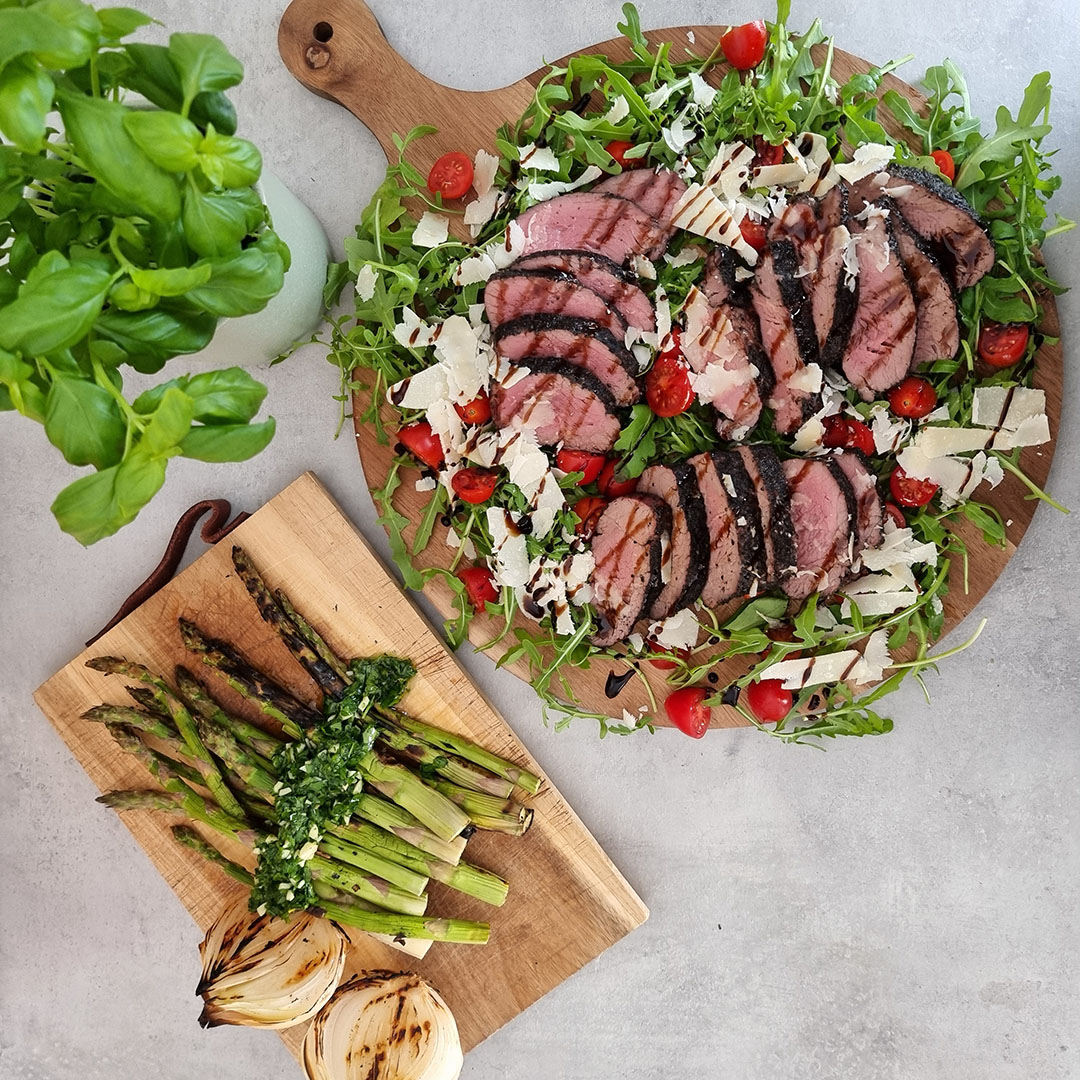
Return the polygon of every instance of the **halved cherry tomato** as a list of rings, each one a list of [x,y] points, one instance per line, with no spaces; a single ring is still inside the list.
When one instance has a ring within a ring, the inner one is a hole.
[[[649,651],[655,653],[672,653],[685,660],[689,657],[690,651],[686,649],[669,649],[652,640],[646,640],[646,646]],[[671,670],[677,668],[678,664],[670,659],[662,658],[650,658],[649,663],[661,670]]]
[[[898,528],[905,528],[907,524],[905,516],[899,506],[892,502],[886,501],[884,505],[889,516]]]
[[[687,410],[693,401],[695,396],[689,380],[689,366],[683,357],[678,328],[672,328],[672,346],[658,355],[645,378],[646,398],[651,409],[657,416],[668,417],[678,415]]]
[[[465,502],[472,504],[479,504],[488,500],[493,494],[498,482],[498,471],[471,466],[456,472],[451,480],[451,485],[455,493]]]
[[[775,723],[785,718],[791,710],[793,703],[792,691],[784,688],[781,679],[763,679],[747,685],[744,691],[744,702],[760,723]]]
[[[987,319],[981,326],[978,342],[978,356],[992,367],[1001,368],[1012,366],[1022,358],[1027,348],[1030,330],[1027,324],[1001,324]]]
[[[464,423],[474,425],[479,425],[487,422],[491,417],[490,401],[488,395],[484,390],[479,395],[464,405],[456,404],[454,406],[456,412]]]
[[[486,602],[497,602],[499,598],[499,591],[495,585],[490,570],[484,566],[471,566],[460,568],[457,572],[458,578],[464,583],[467,595],[477,613],[483,611]]]
[[[729,29],[721,38],[720,44],[726,59],[737,70],[748,70],[756,66],[763,59],[768,38],[765,22],[761,20],[757,20]]]
[[[927,416],[937,405],[937,394],[930,382],[924,378],[917,376],[908,376],[887,393],[891,411],[898,416],[911,419],[917,419]]]
[[[837,448],[841,447],[856,449],[871,457],[875,452],[876,448],[872,431],[866,424],[855,418],[837,414],[825,418],[823,422],[825,433],[823,437],[823,445],[829,448]]]
[[[596,482],[601,493],[609,498],[614,498],[633,493],[637,487],[637,478],[627,479],[616,479],[615,474],[619,461],[615,457],[607,460]]]
[[[586,496],[575,503],[572,509],[577,514],[579,521],[574,531],[579,535],[590,533],[594,530],[600,515],[608,503],[607,499],[597,496]]]
[[[740,223],[740,230],[743,240],[757,251],[763,251],[767,244],[767,234],[765,226],[762,222],[754,221],[747,214]]]
[[[928,504],[938,490],[938,485],[929,480],[913,478],[908,476],[901,466],[897,466],[891,474],[889,483],[891,493],[894,499],[900,506],[912,508]]]
[[[441,156],[432,167],[427,180],[427,189],[434,194],[442,194],[445,199],[459,199],[468,191],[473,181],[474,170],[472,161],[461,151],[453,151]]]
[[[606,458],[602,454],[570,449],[564,449],[557,452],[556,457],[556,467],[565,473],[582,472],[583,476],[577,486],[583,486],[593,483],[598,477],[606,462]]]
[[[416,457],[424,464],[436,470],[442,466],[444,457],[441,442],[438,436],[434,434],[429,423],[425,419],[400,428],[398,435],[399,441]]]
[[[937,150],[932,152],[931,156],[941,173],[952,183],[955,178],[955,164],[951,154],[945,150]]]
[[[711,709],[703,704],[706,694],[705,687],[685,687],[671,693],[665,700],[664,705],[668,718],[675,727],[692,738],[702,738],[708,728],[711,716]]]
[[[629,170],[639,168],[645,164],[645,156],[629,158],[625,157],[626,152],[634,147],[634,143],[623,140],[614,140],[606,144],[605,149],[612,158],[625,170]]]
[[[754,141],[755,155],[750,165],[754,169],[782,163],[784,154],[784,144],[772,144],[766,141],[762,135],[756,135]]]

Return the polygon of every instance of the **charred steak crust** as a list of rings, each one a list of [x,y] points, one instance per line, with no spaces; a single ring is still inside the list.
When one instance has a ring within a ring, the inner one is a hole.
[[[795,573],[797,566],[796,532],[790,515],[791,491],[780,460],[773,448],[762,445],[754,445],[749,448],[761,478],[761,483],[768,499],[771,519],[769,533],[772,546],[774,564],[769,584],[779,584]]]
[[[928,259],[939,271],[947,284],[955,302],[959,296],[959,292],[945,263],[940,248],[921,234],[904,218],[902,213],[890,196],[883,196],[875,201],[882,207],[890,210],[890,216],[888,220],[892,225],[894,230],[903,230],[904,235],[909,238],[922,255]]]
[[[628,324],[623,314],[607,302],[567,270],[543,267],[537,268],[512,266],[490,275],[489,282],[495,280],[508,280],[516,278],[527,278],[537,280],[545,280],[553,283],[558,282],[570,285],[596,296],[604,305],[616,321],[625,329]],[[496,328],[496,339],[500,333]]]
[[[649,580],[643,596],[641,608],[634,619],[635,623],[649,612],[663,587],[662,573],[663,537],[666,533],[670,541],[672,522],[672,510],[665,500],[656,499],[654,509],[657,516],[657,527],[650,546]],[[643,499],[652,498],[644,495],[639,497]]]
[[[560,376],[579,385],[594,394],[601,402],[609,413],[616,414],[619,406],[609,388],[598,378],[590,372],[557,356],[528,355],[515,360],[513,364],[538,374],[550,374]]]
[[[773,263],[782,299],[790,315],[801,359],[804,364],[818,363],[820,359],[816,330],[814,324],[811,304],[797,275],[800,269],[798,253],[794,242],[787,240],[774,240],[771,244]]]
[[[503,339],[518,334],[534,334],[549,330],[563,330],[572,333],[595,338],[609,349],[626,372],[636,379],[639,366],[635,356],[609,330],[593,320],[577,316],[570,316],[542,313],[533,313],[520,316],[498,326],[493,333],[493,339],[496,344]],[[524,365],[523,359],[514,362]]]
[[[965,197],[950,184],[928,172],[914,167],[894,164],[890,164],[887,169],[890,176],[920,185],[930,191],[934,195],[965,213],[989,238],[990,232],[988,227]]]
[[[846,271],[839,275],[836,286],[834,314],[832,324],[820,355],[821,366],[825,369],[841,370],[843,358],[854,322],[859,298],[859,278],[855,276],[850,289],[846,282]]]
[[[736,527],[741,568],[736,595],[747,595],[756,579],[760,587],[767,579],[766,557],[762,534],[760,511],[756,493],[747,471],[737,453],[730,451],[713,451],[711,456],[714,467],[728,495]],[[726,476],[731,478],[731,489],[724,481]]]
[[[830,456],[824,459],[825,464],[831,473],[844,497],[848,520],[848,541],[851,558],[847,560],[849,566],[856,554],[855,545],[857,538],[858,512],[858,502],[853,485],[835,457]],[[836,553],[837,558],[846,558],[846,553]]]
[[[581,257],[591,260],[615,277],[627,284],[638,285],[638,278],[626,268],[600,253],[577,249],[551,249],[529,253],[521,257],[514,265],[528,268],[528,263],[550,257]],[[497,273],[506,273],[501,271]]]
[[[672,466],[680,501],[691,543],[691,556],[683,589],[672,610],[678,611],[693,604],[701,594],[708,576],[710,561],[709,531],[704,500],[698,486],[695,468],[684,462]]]

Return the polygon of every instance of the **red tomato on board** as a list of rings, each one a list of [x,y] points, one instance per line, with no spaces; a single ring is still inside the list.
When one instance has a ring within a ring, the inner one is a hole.
[[[463,405],[455,404],[454,409],[465,424],[479,425],[487,422],[491,417],[490,401],[488,395],[484,390],[477,397]]]
[[[899,506],[892,502],[886,501],[884,505],[889,516],[898,528],[905,528],[907,523],[905,516]]]
[[[666,698],[664,704],[666,713],[673,726],[693,738],[702,738],[708,728],[711,716],[711,709],[703,704],[707,691],[702,687],[686,687],[675,691]]]
[[[747,214],[740,223],[740,230],[743,240],[757,251],[763,251],[767,244],[767,233],[764,223],[752,220]]]
[[[617,480],[615,474],[618,464],[618,459],[612,458],[607,460],[598,478],[597,482],[600,492],[609,498],[614,498],[633,493],[637,487],[637,478]]]
[[[825,430],[823,445],[829,448],[847,448],[856,449],[868,456],[872,456],[876,449],[871,429],[860,420],[838,414],[824,419],[823,423]]]
[[[564,449],[557,452],[556,457],[556,467],[565,473],[580,472],[584,474],[577,486],[582,486],[594,483],[607,461],[603,454],[570,449]]]
[[[486,602],[497,602],[499,598],[499,591],[495,585],[490,570],[484,566],[461,567],[457,572],[457,576],[463,583],[470,601],[477,612],[483,611]]]
[[[928,504],[938,490],[938,485],[929,480],[919,479],[908,476],[901,467],[897,466],[891,474],[889,483],[891,492],[894,499],[900,506],[913,508]]]
[[[612,158],[625,170],[629,170],[639,168],[645,164],[645,156],[639,157],[626,158],[625,154],[636,144],[623,140],[613,140],[606,145],[605,149]]]
[[[646,640],[646,646],[649,651],[656,653],[672,653],[685,660],[690,656],[690,650],[684,649],[669,649],[651,640]],[[650,663],[659,670],[672,670],[678,667],[677,662],[661,657],[648,659]]]
[[[433,432],[429,423],[425,420],[421,420],[400,429],[398,435],[399,441],[417,458],[424,464],[436,470],[443,465],[443,452],[440,439]]]
[[[573,505],[573,510],[580,520],[574,530],[578,534],[591,533],[595,528],[598,518],[608,503],[607,499],[597,496],[586,496]]]
[[[752,160],[751,167],[755,169],[782,163],[784,154],[784,144],[772,144],[766,141],[763,136],[756,135],[754,140],[755,156]]]
[[[929,381],[919,376],[909,376],[888,392],[888,399],[892,412],[898,416],[911,419],[918,419],[926,416],[936,408],[938,399],[936,391]]]
[[[689,366],[683,357],[678,328],[672,330],[673,346],[659,354],[645,377],[646,398],[651,409],[657,416],[668,417],[678,415],[687,410],[694,400],[694,393],[689,380]]]
[[[456,472],[451,480],[451,485],[455,493],[465,502],[471,504],[479,504],[488,500],[494,492],[498,481],[498,471],[471,466]]]
[[[981,326],[978,342],[978,354],[981,359],[992,367],[1001,368],[1012,366],[1022,358],[1026,351],[1030,334],[1028,324],[1002,324],[986,319]]]
[[[791,691],[783,687],[781,679],[763,679],[747,685],[743,692],[746,705],[760,723],[775,723],[785,718],[791,710],[793,703],[793,696]]]
[[[729,29],[721,38],[720,45],[725,57],[731,66],[739,70],[748,70],[756,66],[763,59],[768,38],[765,22],[761,20],[757,20]]]
[[[932,152],[931,156],[941,173],[952,183],[955,179],[955,165],[951,153],[945,150],[937,150]]]
[[[447,199],[459,199],[469,190],[473,181],[474,170],[472,161],[461,151],[453,151],[441,156],[432,167],[427,180],[427,189],[434,194],[440,194]]]

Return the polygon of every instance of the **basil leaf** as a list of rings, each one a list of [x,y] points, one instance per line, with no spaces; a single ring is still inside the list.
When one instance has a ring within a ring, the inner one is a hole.
[[[240,201],[224,194],[202,193],[190,177],[183,194],[182,221],[188,244],[198,254],[205,257],[228,256],[237,251],[243,238],[248,234],[248,208]]]
[[[120,346],[128,355],[130,365],[142,373],[149,374],[157,372],[172,356],[197,352],[206,346],[212,338],[217,321],[214,316],[201,312],[178,311],[158,305],[154,310],[137,312],[105,311],[95,325],[95,332]]]
[[[244,461],[260,453],[272,439],[276,425],[275,418],[271,417],[259,424],[239,424],[193,427],[180,444],[180,453],[185,457],[211,463]]]
[[[11,411],[15,410],[15,406],[10,395],[10,393],[6,385],[0,384],[0,411]]]
[[[186,298],[192,303],[215,315],[223,317],[237,317],[261,310],[281,288],[284,274],[283,261],[278,253],[271,253],[252,247],[232,257],[211,263],[212,275],[206,284],[189,292]]]
[[[212,35],[175,33],[170,36],[168,51],[179,75],[183,93],[183,113],[187,111],[196,94],[206,91],[222,91],[239,83],[243,77],[243,66],[226,48],[220,40]]]
[[[149,456],[139,445],[132,453],[119,464],[79,479],[61,491],[53,503],[51,509],[61,528],[86,546],[114,533],[134,519],[164,483],[167,458]]]
[[[166,389],[144,432],[140,446],[144,445],[155,455],[165,454],[181,443],[191,426],[194,410],[194,404],[189,396],[175,386]]]
[[[209,263],[201,262],[189,267],[150,269],[133,269],[129,271],[130,280],[138,288],[159,297],[171,297],[183,295],[210,280],[212,270]]]
[[[192,121],[175,113],[157,110],[151,111],[140,110],[128,112],[123,119],[125,129],[146,156],[157,165],[169,172],[186,172],[194,168],[198,161],[197,153],[202,137],[200,131]]]
[[[16,8],[0,8],[0,70],[12,59],[20,55],[33,54],[46,68],[59,69],[79,67],[89,60],[94,43],[78,30],[60,24],[38,8]]]
[[[227,369],[202,373],[192,376],[184,390],[193,399],[195,407],[194,418],[203,423],[238,422],[245,423],[257,414],[267,394],[267,388],[240,367],[232,367]]]
[[[165,220],[175,219],[180,213],[180,193],[176,180],[147,157],[128,133],[123,121],[129,110],[117,103],[62,91],[56,96],[68,138],[91,173],[115,196],[153,217]]]
[[[38,0],[32,6],[33,10],[43,13],[59,25],[82,35],[92,49],[97,46],[101,31],[101,24],[93,7],[79,0]]]
[[[101,311],[110,282],[110,273],[95,265],[81,261],[57,268],[46,274],[36,273],[42,264],[56,265],[53,255],[66,262],[57,252],[48,252],[42,259],[34,274],[29,276],[15,301],[0,310],[0,347],[33,356],[42,355],[71,347],[87,335]]]
[[[257,148],[247,140],[233,136],[217,134],[212,125],[198,148],[198,163],[206,177],[215,187],[236,188],[249,188],[259,177],[262,167],[262,158]]]
[[[158,295],[138,287],[130,280],[123,280],[116,283],[109,292],[109,301],[112,306],[122,311],[143,311],[156,306],[160,299]]]
[[[40,149],[45,135],[46,119],[51,107],[55,87],[52,78],[32,60],[24,58],[11,62],[0,75],[0,130],[20,149],[33,154]]]
[[[126,424],[116,401],[107,391],[95,383],[83,378],[61,376],[54,379],[46,399],[45,432],[50,442],[59,449],[67,461],[74,465],[91,465],[103,469],[118,462],[122,456],[126,432]]]
[[[144,26],[157,23],[156,20],[134,9],[127,7],[107,7],[97,9],[97,13],[101,26],[102,37],[111,42],[115,42]]]

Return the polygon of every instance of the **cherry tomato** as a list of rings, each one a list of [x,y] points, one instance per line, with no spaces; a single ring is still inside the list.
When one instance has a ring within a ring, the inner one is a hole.
[[[760,63],[764,56],[768,35],[764,21],[757,20],[729,29],[722,37],[720,43],[725,57],[731,66],[739,70],[748,70]]]
[[[574,504],[573,509],[580,520],[574,530],[578,534],[587,534],[593,532],[601,514],[608,503],[607,499],[597,496],[586,496]]]
[[[645,164],[645,156],[628,158],[625,157],[626,152],[634,147],[634,143],[623,140],[613,140],[604,147],[607,152],[625,171],[638,168]]]
[[[909,376],[888,392],[888,399],[892,412],[898,416],[911,419],[917,419],[927,416],[937,405],[937,394],[930,382],[924,378],[917,376]]]
[[[678,415],[687,410],[693,401],[695,396],[689,380],[689,367],[682,354],[678,327],[672,329],[673,346],[658,355],[645,378],[646,398],[651,409],[657,416],[668,417]]]
[[[892,502],[886,501],[884,505],[889,516],[898,528],[904,528],[907,524],[905,516],[899,506]]]
[[[897,466],[891,474],[889,484],[891,493],[896,503],[903,507],[913,508],[927,505],[938,490],[938,485],[929,480],[919,479],[908,476],[901,467]]]
[[[747,214],[740,223],[740,230],[743,240],[757,251],[763,251],[767,244],[767,234],[765,226],[762,222],[754,221]]]
[[[474,169],[471,160],[461,151],[454,151],[443,155],[434,163],[428,176],[427,189],[434,194],[440,194],[447,199],[459,199],[468,191],[473,181]]]
[[[941,173],[952,183],[955,178],[955,165],[951,153],[945,150],[937,150],[932,152],[931,156]]]
[[[839,415],[824,418],[825,433],[823,437],[823,445],[829,448],[846,448],[857,449],[869,457],[877,451],[871,429],[864,423],[856,418]]]
[[[772,144],[766,141],[763,136],[756,135],[754,140],[755,156],[752,160],[751,167],[755,169],[782,163],[784,154],[784,144]]]
[[[614,498],[633,493],[637,487],[637,478],[629,479],[616,479],[615,474],[618,464],[618,459],[613,458],[608,460],[601,471],[597,481],[598,487],[601,493],[609,498]]]
[[[463,405],[455,404],[454,409],[465,424],[479,425],[487,422],[491,417],[491,411],[489,397],[484,390],[477,397]]]
[[[980,358],[992,367],[1001,368],[1012,366],[1022,358],[1027,348],[1029,337],[1029,328],[1027,324],[1001,324],[986,319],[981,326],[978,342],[978,353]]]
[[[440,438],[433,433],[430,425],[425,419],[406,426],[399,430],[398,437],[400,442],[417,458],[424,464],[438,470],[443,464],[443,452]]]
[[[498,482],[498,471],[471,466],[456,472],[451,481],[451,485],[455,493],[464,501],[471,504],[478,504],[487,501],[493,494]]]
[[[686,649],[669,649],[651,640],[646,640],[646,646],[649,651],[656,653],[673,653],[684,660],[689,657],[690,651]],[[658,669],[663,670],[672,670],[678,667],[678,663],[666,658],[659,657],[657,658],[650,658],[649,662]]]
[[[556,467],[566,473],[580,472],[584,474],[582,479],[578,483],[578,487],[593,483],[598,477],[606,462],[604,455],[590,452],[568,449],[564,449],[557,452],[556,457]]]
[[[472,566],[460,568],[457,572],[458,578],[464,583],[467,595],[477,613],[483,611],[486,602],[497,602],[499,598],[499,591],[495,585],[490,570],[484,566]]]
[[[791,710],[793,703],[793,696],[791,691],[783,687],[781,679],[764,679],[748,684],[744,690],[744,699],[748,708],[761,723],[775,723],[785,718]]]
[[[671,693],[665,700],[664,705],[668,718],[675,727],[692,738],[702,738],[708,728],[711,717],[711,709],[703,704],[706,694],[705,687],[685,687]]]

